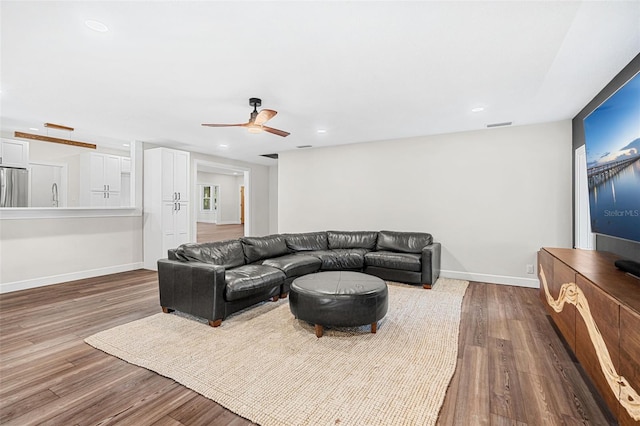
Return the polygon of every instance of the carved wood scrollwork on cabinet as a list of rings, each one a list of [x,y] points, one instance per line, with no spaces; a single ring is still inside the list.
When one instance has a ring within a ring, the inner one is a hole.
[[[618,258],[609,253],[581,250],[544,248],[539,251],[540,296],[552,319],[618,421],[622,425],[640,425],[640,327],[640,281],[628,276],[615,268],[614,261]]]

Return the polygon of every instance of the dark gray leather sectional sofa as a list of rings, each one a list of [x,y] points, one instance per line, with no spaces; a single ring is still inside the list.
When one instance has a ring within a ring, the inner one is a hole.
[[[287,296],[291,282],[300,276],[321,271],[338,270],[358,271],[377,276],[385,280],[421,285],[429,289],[439,276],[441,244],[433,241],[431,234],[417,232],[371,231],[325,231],[319,232],[291,234],[277,234],[261,237],[248,237],[220,242],[184,244],[168,253],[169,258],[158,260],[160,303],[165,313],[176,310],[207,319],[210,325],[216,327],[229,315],[261,301]]]

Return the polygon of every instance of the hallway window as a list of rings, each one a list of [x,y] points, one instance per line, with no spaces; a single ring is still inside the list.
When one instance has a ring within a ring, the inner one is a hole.
[[[217,210],[218,194],[218,186],[214,185],[201,185],[201,201],[200,205],[203,212],[209,212]]]

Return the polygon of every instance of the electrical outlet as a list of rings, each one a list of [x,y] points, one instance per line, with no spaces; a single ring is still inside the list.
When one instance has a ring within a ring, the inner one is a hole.
[[[532,274],[534,273],[534,269],[532,264],[527,264],[526,266],[526,270],[527,274]]]

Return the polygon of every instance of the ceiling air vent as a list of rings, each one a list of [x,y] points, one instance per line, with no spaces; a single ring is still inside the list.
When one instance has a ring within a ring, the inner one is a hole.
[[[313,146],[311,145],[299,145],[301,146],[297,146],[295,147],[299,149],[306,148],[310,148]]]
[[[485,127],[490,128],[497,127],[508,126],[512,124],[512,122],[500,122],[502,123],[497,123],[489,124]]]
[[[274,154],[262,154],[261,156],[273,159],[278,159],[278,154],[276,153],[272,153]]]

